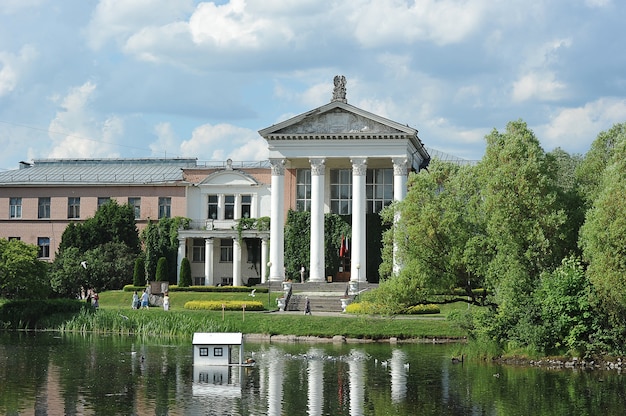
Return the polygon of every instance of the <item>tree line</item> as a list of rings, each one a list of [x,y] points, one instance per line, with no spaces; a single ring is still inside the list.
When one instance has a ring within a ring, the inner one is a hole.
[[[371,300],[383,300],[392,308],[434,300],[451,301],[464,300],[479,307],[456,317],[484,351],[535,354],[565,354],[588,355],[626,352],[626,124],[618,124],[599,134],[586,155],[571,155],[559,148],[547,153],[524,121],[509,122],[504,131],[493,130],[487,137],[484,158],[473,166],[433,160],[426,170],[409,176],[407,197],[384,210],[382,217],[392,226],[384,237],[383,260],[380,271],[385,278]],[[403,265],[398,274],[393,273],[393,261]],[[439,296],[459,292],[462,296]]]

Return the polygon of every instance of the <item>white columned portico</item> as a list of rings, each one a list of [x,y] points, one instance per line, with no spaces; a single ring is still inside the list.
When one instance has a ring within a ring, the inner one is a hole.
[[[312,282],[321,282],[325,281],[325,264],[324,241],[324,192],[325,162],[324,158],[310,159],[311,169],[311,219],[310,242],[310,263],[309,270],[310,274],[309,279]]]
[[[261,240],[261,283],[265,283],[267,280],[267,263],[268,259],[267,254],[267,239],[268,238],[264,237]]]
[[[271,264],[269,277],[270,281],[284,281],[284,183],[285,159],[270,159],[271,171],[271,212],[270,221],[271,225],[270,230],[270,262]]]
[[[234,237],[233,240],[233,286],[242,286],[241,261],[241,246],[240,241],[238,237]]]
[[[179,238],[179,243],[177,255],[177,267],[176,271],[177,277],[177,284],[180,284],[180,272],[182,260],[185,256],[186,252],[186,238],[182,237],[184,238]]]
[[[350,280],[363,282],[367,280],[366,255],[366,182],[367,158],[351,158],[352,168],[352,246],[351,269]]]
[[[205,238],[205,260],[204,269],[205,281],[205,285],[208,286],[213,284],[213,246],[214,248],[213,242],[213,238]]]
[[[400,157],[398,158],[392,158],[394,175],[393,184],[394,201],[401,201],[406,197],[407,187],[408,163],[408,159],[404,157]],[[393,274],[396,275],[400,272],[401,266],[397,253],[398,246],[397,245],[397,241],[394,237],[393,248]],[[394,228],[399,219],[399,213],[396,211],[394,218]]]

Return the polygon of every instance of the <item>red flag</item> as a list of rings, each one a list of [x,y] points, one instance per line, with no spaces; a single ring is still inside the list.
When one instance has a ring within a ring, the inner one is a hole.
[[[340,257],[344,257],[347,250],[347,249],[344,236],[342,236],[340,248],[339,255]]]

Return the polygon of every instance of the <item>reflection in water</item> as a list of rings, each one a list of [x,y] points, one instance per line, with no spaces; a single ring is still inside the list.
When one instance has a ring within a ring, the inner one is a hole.
[[[363,415],[363,406],[365,387],[365,379],[364,362],[367,357],[361,350],[352,350],[349,359],[349,369],[350,373],[349,376],[350,384],[349,382],[350,394],[350,416],[356,416]]]
[[[458,365],[450,363],[452,346],[412,345],[258,344],[246,343],[246,352],[256,359],[256,367],[236,367],[209,368],[193,365],[192,344],[149,341],[127,337],[44,334],[0,334],[0,414],[132,415],[303,415],[369,415],[390,414],[402,416],[417,415],[503,415],[622,414],[626,404],[626,385],[617,371],[546,370],[535,368],[497,367],[469,361]]]
[[[308,403],[307,407],[309,416],[317,416],[322,415],[323,393],[323,353],[320,349],[312,348],[307,353],[308,358],[307,362],[308,380]]]
[[[390,362],[391,388],[391,397],[393,402],[396,403],[402,402],[405,398],[407,389],[407,377],[408,365],[406,357],[406,353],[399,349],[394,349],[392,352],[392,356]]]

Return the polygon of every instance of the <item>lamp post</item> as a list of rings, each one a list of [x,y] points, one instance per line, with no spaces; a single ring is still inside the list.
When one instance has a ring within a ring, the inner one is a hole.
[[[357,294],[359,293],[360,287],[360,263],[357,263],[356,267],[357,269]]]
[[[270,261],[267,263],[268,271],[267,281],[268,285],[268,311],[269,311],[271,304],[270,290],[271,288],[271,270],[272,262]]]

